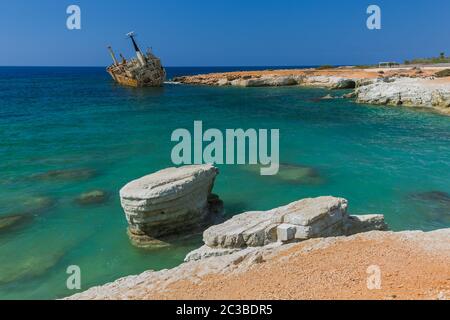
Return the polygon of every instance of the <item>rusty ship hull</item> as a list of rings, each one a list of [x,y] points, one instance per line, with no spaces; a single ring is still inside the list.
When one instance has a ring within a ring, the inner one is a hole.
[[[122,61],[119,63],[116,58],[114,53],[111,47],[108,47],[113,60],[113,64],[107,68],[107,71],[115,82],[122,85],[134,87],[159,87],[163,85],[166,78],[166,72],[159,58],[157,58],[150,50],[145,54],[142,53],[137,44],[134,38],[134,33],[127,34],[132,41],[137,56],[127,61],[121,54]]]

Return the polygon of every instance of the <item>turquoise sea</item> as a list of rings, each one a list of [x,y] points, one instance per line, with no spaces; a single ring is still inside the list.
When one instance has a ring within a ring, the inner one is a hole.
[[[173,267],[181,263],[186,253],[200,245],[202,237],[196,236],[175,242],[171,247],[152,250],[143,250],[132,247],[126,235],[126,221],[119,202],[118,191],[126,182],[171,165],[170,154],[174,144],[170,140],[171,132],[178,128],[192,129],[194,120],[202,120],[204,128],[280,128],[280,157],[283,167],[279,176],[263,177],[256,172],[240,166],[220,166],[220,174],[216,181],[215,192],[224,200],[227,215],[253,210],[269,209],[306,197],[325,195],[341,196],[349,200],[351,213],[382,213],[393,230],[416,229],[431,230],[450,226],[450,117],[413,109],[359,105],[345,99],[321,100],[328,90],[292,87],[278,88],[244,88],[188,86],[169,84],[162,88],[133,89],[114,85],[103,68],[0,68],[0,299],[53,299],[76,293],[66,288],[66,268],[71,265],[80,265],[83,290],[127,275]],[[98,189],[104,190],[110,195],[106,202],[86,207],[74,201],[80,194]],[[219,68],[168,68],[169,76],[223,70]],[[346,92],[335,91],[332,95],[341,95]]]

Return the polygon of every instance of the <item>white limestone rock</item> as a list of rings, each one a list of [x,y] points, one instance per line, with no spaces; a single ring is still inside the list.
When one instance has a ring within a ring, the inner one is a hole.
[[[379,214],[373,214],[369,215],[349,216],[349,218],[346,222],[345,226],[346,230],[345,235],[351,235],[359,233],[362,233],[373,230],[384,231],[388,230],[388,226],[384,220],[384,216]]]
[[[341,198],[327,197],[320,197],[312,199],[304,199],[285,206],[264,212],[259,211],[255,212],[249,212],[238,215],[219,225],[212,226],[204,232],[203,237],[205,244],[212,248],[241,248],[248,247],[263,246],[276,241],[288,241],[294,238],[303,239],[325,235],[335,235],[343,234],[343,222],[347,217],[347,201]],[[295,226],[288,230],[282,230],[285,225]],[[280,230],[280,225],[283,225]]]
[[[223,249],[221,248],[217,249],[213,249],[205,245],[201,247],[200,248],[190,252],[186,257],[184,261],[186,262],[189,261],[195,261],[204,259],[212,257],[218,257],[232,254],[238,251],[240,251],[240,249],[229,249],[227,248]]]
[[[289,86],[296,85],[300,82],[297,76],[290,75],[286,76],[277,76],[265,75],[267,76],[258,77],[242,78],[236,79],[230,82],[231,86],[252,87],[268,87],[285,86]]]
[[[121,203],[129,225],[129,234],[133,242],[141,246],[142,239],[157,239],[175,234],[197,230],[207,225],[216,213],[220,211],[221,201],[216,197],[211,196],[215,178],[218,173],[218,169],[211,165],[195,165],[176,168],[168,168],[146,176],[129,183],[120,190]]]
[[[435,108],[445,112],[450,112],[450,84],[446,83],[431,83],[428,79],[410,78],[394,78],[390,79],[378,79],[370,84],[358,87],[354,93],[357,102],[362,103],[389,105],[397,105],[423,107]]]
[[[220,79],[217,83],[218,86],[225,86],[230,85],[230,82],[226,79]]]
[[[277,236],[279,241],[286,242],[290,241],[294,239],[296,234],[296,227],[298,226],[287,224],[282,224],[277,227]]]
[[[128,276],[107,284],[90,289],[67,298],[73,300],[80,299],[84,300],[105,299],[117,300],[122,299],[126,300],[133,299],[147,299],[153,293],[168,293],[173,288],[173,284],[179,281],[188,281],[195,284],[200,282],[207,276],[223,276],[224,281],[235,275],[240,274],[253,268],[258,264],[273,261],[278,263],[288,264],[291,257],[296,256],[301,252],[307,260],[310,254],[314,254],[320,250],[336,245],[339,253],[339,245],[352,240],[364,246],[370,246],[373,241],[393,240],[399,243],[408,244],[412,249],[417,248],[418,252],[426,252],[445,259],[450,256],[450,228],[431,232],[406,231],[397,233],[376,231],[354,236],[311,240],[307,241],[300,247],[295,244],[282,244],[276,243],[261,247],[238,250],[233,253],[220,256],[212,256],[206,259],[190,260],[170,270],[152,271],[147,271],[139,275]],[[361,259],[361,268],[366,269],[365,259]],[[346,258],[347,253],[343,251],[342,259]]]
[[[248,212],[233,217],[229,220],[221,224],[208,228],[203,234],[203,239],[206,245],[210,247],[227,248],[242,248],[248,246],[262,246],[276,239],[276,225],[272,224],[271,217],[264,212]]]
[[[348,203],[345,199],[328,196],[329,197],[307,198],[281,207],[266,211],[247,212],[233,217],[224,223],[210,227],[202,234],[205,245],[199,252],[195,252],[195,255],[208,256],[220,254],[229,250],[263,246],[277,242],[291,242],[307,240],[311,238],[332,237],[374,230],[387,230],[383,215],[349,216],[347,212]]]

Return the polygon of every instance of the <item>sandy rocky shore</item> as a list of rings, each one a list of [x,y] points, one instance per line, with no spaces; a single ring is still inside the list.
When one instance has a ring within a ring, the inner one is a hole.
[[[351,93],[344,96],[346,98],[351,98],[360,103],[396,106],[400,105],[404,106],[430,108],[443,114],[450,115],[450,76],[437,78],[436,73],[450,67],[428,67],[410,66],[412,67],[388,68],[371,68],[365,69],[353,67],[342,67],[322,70],[316,69],[274,70],[218,73],[179,77],[172,79],[176,82],[185,84],[202,85],[251,87],[284,86],[297,86],[320,87],[332,89],[353,89]],[[332,98],[331,94],[326,98]]]
[[[245,212],[216,225],[210,216],[221,217],[221,200],[212,194],[213,185],[218,172],[213,166],[204,165],[166,169],[131,182],[121,190],[121,200],[129,225],[129,235],[133,244],[142,247],[146,240],[151,244],[180,234],[184,229],[182,220],[198,226],[211,225],[203,233],[203,246],[187,254],[184,263],[170,270],[148,271],[139,275],[126,277],[106,285],[92,288],[67,299],[321,299],[450,299],[450,229],[431,232],[409,231],[395,233],[389,231],[382,214],[349,215],[347,200],[330,196],[304,199],[267,211]],[[367,285],[369,275],[366,271],[375,265],[381,272],[381,288],[372,291]],[[173,228],[163,227],[173,222]],[[140,241],[135,240],[137,234]]]

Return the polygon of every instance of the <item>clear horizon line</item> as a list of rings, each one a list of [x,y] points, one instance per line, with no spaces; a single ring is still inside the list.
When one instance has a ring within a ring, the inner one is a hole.
[[[165,66],[165,68],[206,68],[217,67],[221,68],[240,67],[253,67],[251,68],[258,67],[315,67],[323,65],[321,64],[306,64],[304,65],[195,65],[173,66]],[[101,65],[42,65],[0,65],[0,68],[12,67],[12,68],[16,67],[17,68],[24,67],[24,68],[28,67],[32,67],[39,68],[37,67],[50,68],[61,68],[65,67],[74,68],[106,68],[109,66]],[[353,64],[332,64],[332,66],[350,66]]]

